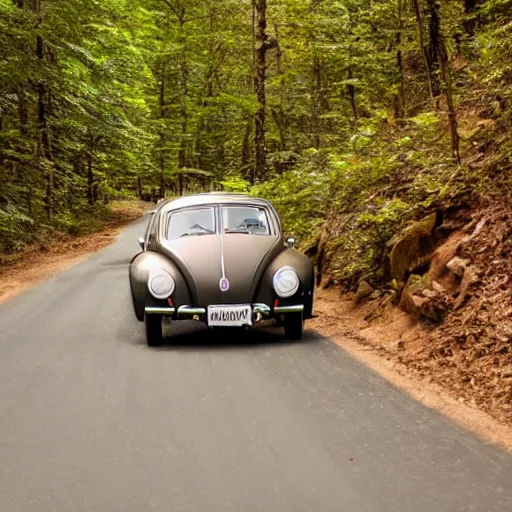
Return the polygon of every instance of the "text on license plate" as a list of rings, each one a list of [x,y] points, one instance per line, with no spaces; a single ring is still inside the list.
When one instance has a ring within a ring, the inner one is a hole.
[[[208,309],[208,326],[221,326],[236,327],[248,325],[252,325],[252,309],[250,305],[234,305],[224,306],[210,306]]]

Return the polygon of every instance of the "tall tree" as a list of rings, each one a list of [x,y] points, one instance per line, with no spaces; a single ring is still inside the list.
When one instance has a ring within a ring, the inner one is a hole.
[[[255,162],[254,167],[253,182],[264,177],[266,169],[266,155],[265,134],[266,112],[266,75],[267,67],[266,62],[267,52],[270,46],[267,31],[267,0],[253,0],[254,2],[256,28],[255,29],[255,51],[254,74],[254,88],[257,96],[258,104],[258,109],[255,116],[255,135],[254,139],[255,149]]]

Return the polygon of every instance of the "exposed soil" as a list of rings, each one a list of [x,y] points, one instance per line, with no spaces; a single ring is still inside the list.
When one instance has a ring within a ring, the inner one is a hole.
[[[151,207],[146,203],[135,201],[115,202],[110,209],[111,214],[105,224],[104,228],[99,232],[83,236],[72,236],[62,233],[56,234],[42,243],[38,243],[28,246],[21,252],[14,255],[0,255],[0,261],[9,261],[0,265],[0,303],[21,293],[28,288],[49,278],[56,273],[63,271],[75,265],[86,258],[92,253],[99,251],[113,242],[123,226],[138,218]]]

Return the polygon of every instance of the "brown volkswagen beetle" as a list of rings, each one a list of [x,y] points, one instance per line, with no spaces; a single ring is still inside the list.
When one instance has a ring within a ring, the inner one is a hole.
[[[280,220],[274,207],[266,200],[239,194],[212,193],[189,196],[174,200],[160,202],[151,214],[145,236],[139,240],[142,250],[131,262],[129,270],[130,283],[135,313],[139,321],[144,321],[148,346],[159,346],[162,341],[162,319],[167,317],[173,320],[192,319],[199,320],[211,327],[248,327],[265,320],[274,319],[283,326],[287,337],[296,340],[302,338],[304,321],[312,316],[314,285],[314,272],[312,263],[306,256],[295,249],[293,238],[284,239]]]

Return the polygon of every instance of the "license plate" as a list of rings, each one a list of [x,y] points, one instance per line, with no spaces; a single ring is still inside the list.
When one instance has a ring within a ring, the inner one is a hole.
[[[252,309],[250,305],[221,305],[217,306],[210,306],[208,309],[208,325],[214,327],[239,327],[248,325],[252,325]]]

